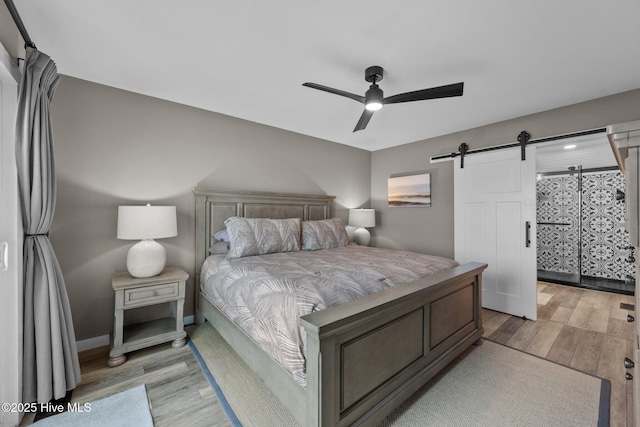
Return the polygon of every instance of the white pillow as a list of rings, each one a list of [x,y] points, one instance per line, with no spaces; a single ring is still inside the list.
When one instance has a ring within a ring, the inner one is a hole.
[[[231,217],[224,222],[230,238],[230,248],[227,258],[234,258],[280,252],[300,251],[300,227],[301,220],[297,218],[284,219],[251,218]]]
[[[349,244],[349,239],[343,223],[340,218],[333,218],[324,220],[302,221],[302,250],[314,250],[327,249],[345,246]]]
[[[214,233],[213,236],[216,240],[226,242],[230,242],[230,238],[227,229],[225,228]]]

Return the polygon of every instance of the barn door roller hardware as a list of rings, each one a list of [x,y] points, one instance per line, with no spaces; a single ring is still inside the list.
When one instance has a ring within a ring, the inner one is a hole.
[[[464,168],[464,159],[466,154],[469,149],[468,145],[467,144],[463,142],[458,148],[459,153],[460,157],[461,157],[460,165],[461,169]],[[454,156],[459,155],[457,153],[453,153],[452,152],[451,157],[456,157]]]
[[[530,139],[531,135],[527,131],[522,131],[518,136],[518,142],[475,149],[470,149],[466,143],[462,143],[458,149],[460,151],[448,154],[444,154],[433,156],[429,159],[433,162],[438,161],[442,161],[454,158],[458,156],[467,156],[473,154],[519,147],[521,148],[521,159],[525,161],[526,147],[528,145],[561,140],[565,139],[602,133],[606,133],[606,128],[598,128],[585,131],[571,133],[549,137],[534,139]],[[463,162],[461,162],[461,167],[463,167]]]
[[[526,160],[526,146],[530,139],[531,135],[527,132],[523,130],[520,134],[519,134],[517,139],[520,145],[521,149],[521,160],[524,161]]]

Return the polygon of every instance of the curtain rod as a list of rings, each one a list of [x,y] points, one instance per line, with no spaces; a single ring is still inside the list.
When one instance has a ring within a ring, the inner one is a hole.
[[[28,46],[35,49],[37,48],[31,39],[17,10],[12,0],[4,0],[5,3],[21,35],[25,42],[25,47]]]

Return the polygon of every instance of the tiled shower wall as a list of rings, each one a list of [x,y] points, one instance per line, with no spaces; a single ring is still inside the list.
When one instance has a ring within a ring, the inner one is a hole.
[[[544,178],[537,182],[537,262],[539,270],[572,273],[578,273],[578,245],[582,244],[582,275],[587,276],[623,280],[635,276],[633,264],[625,261],[631,252],[627,248],[630,244],[627,232],[624,227],[624,203],[615,199],[617,189],[623,190],[623,178],[621,172],[582,174],[582,210],[579,209],[578,174]],[[579,222],[580,215],[582,219],[582,241],[580,243]],[[539,223],[560,223],[569,225],[546,225]]]

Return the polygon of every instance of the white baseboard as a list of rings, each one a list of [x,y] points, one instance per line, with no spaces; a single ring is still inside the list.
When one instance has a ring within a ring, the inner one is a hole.
[[[99,347],[105,346],[110,344],[110,335],[109,334],[100,336],[87,339],[76,342],[78,352],[84,351]],[[184,317],[183,321],[185,326],[193,324],[195,321],[195,315]]]
[[[110,335],[102,335],[104,336],[95,337],[79,341],[76,342],[78,352],[84,351],[99,347],[105,346],[110,344]]]

